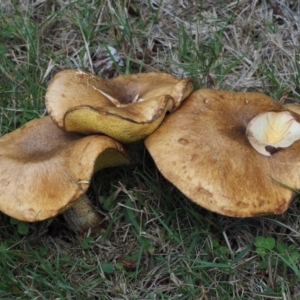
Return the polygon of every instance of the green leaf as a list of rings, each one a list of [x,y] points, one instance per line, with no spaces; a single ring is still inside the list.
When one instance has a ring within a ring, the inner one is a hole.
[[[260,262],[258,266],[261,269],[266,269],[269,267],[269,263],[272,267],[276,265],[277,261],[276,259],[272,257],[268,257],[268,258]]]
[[[295,251],[290,254],[290,258],[294,263],[297,262],[298,258],[299,260],[300,254],[298,251]]]
[[[263,248],[270,250],[272,250],[275,246],[275,239],[270,237],[264,238],[266,237],[258,236],[256,239],[254,244],[256,247]]]
[[[81,247],[86,250],[87,248],[88,250],[90,246],[90,242],[91,244],[94,240],[94,238],[92,237],[88,237],[84,238],[81,242]]]
[[[101,265],[100,265],[104,273],[110,274],[114,273],[115,269],[113,264],[109,263],[101,263]]]
[[[219,240],[217,238],[213,237],[211,239],[213,247],[214,248],[218,248],[219,246]]]
[[[297,248],[298,247],[294,244],[292,244],[288,246],[287,249],[289,253],[295,251]]]
[[[121,263],[116,263],[116,269],[119,271],[124,271],[125,269],[123,264]]]
[[[116,205],[115,193],[112,193],[112,194],[106,197],[102,195],[102,196],[99,197],[99,201],[103,208],[103,209],[108,211],[112,210],[115,205]]]
[[[282,243],[278,243],[278,244],[276,247],[277,252],[279,257],[295,262],[298,260],[300,255],[298,251],[295,251],[297,247],[295,246],[297,245],[292,244],[288,246],[285,244],[281,242]]]
[[[286,253],[287,249],[287,248],[286,244],[285,244],[281,242],[277,244],[276,249],[278,252],[279,253]]]
[[[219,247],[213,252],[219,255],[221,255],[228,256],[226,255],[230,254],[230,252],[228,248],[229,247],[223,246],[221,246]]]
[[[152,244],[150,240],[148,238],[144,237],[140,237],[139,241],[143,247],[145,251],[152,255],[154,254],[155,250],[155,249]]]
[[[17,225],[18,233],[21,235],[26,235],[28,233],[29,229],[29,228],[28,224],[27,224],[23,222],[19,221]]]
[[[268,267],[268,261],[263,260],[263,261],[260,262],[258,266],[259,269],[267,269]]]
[[[258,248],[260,247],[256,248],[256,253],[259,255],[264,259],[266,255],[266,249],[264,248]]]
[[[13,225],[17,225],[19,222],[20,221],[11,217],[10,218],[10,224]]]

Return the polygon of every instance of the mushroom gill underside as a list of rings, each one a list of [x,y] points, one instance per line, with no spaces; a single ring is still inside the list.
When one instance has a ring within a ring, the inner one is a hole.
[[[144,73],[119,76],[115,78],[105,80],[91,73],[75,70],[65,70],[56,74],[49,84],[46,94],[46,106],[50,116],[53,120],[62,130],[72,132],[77,132],[85,134],[105,134],[123,143],[132,143],[143,139],[157,128],[167,113],[176,110],[193,89],[192,81],[187,79],[179,79],[171,75],[163,73]]]

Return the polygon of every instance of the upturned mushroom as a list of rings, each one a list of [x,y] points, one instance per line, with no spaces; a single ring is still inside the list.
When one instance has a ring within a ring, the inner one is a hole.
[[[93,210],[87,199],[76,210],[76,203],[85,197],[93,173],[102,168],[115,166],[129,162],[128,156],[121,144],[108,137],[99,135],[84,136],[76,133],[67,133],[61,130],[52,121],[49,116],[38,119],[32,120],[19,129],[0,137],[0,164],[1,168],[0,179],[0,211],[18,220],[30,222],[38,221],[53,217],[65,211],[74,206],[76,216],[84,215],[78,224],[77,220],[71,221],[76,226],[75,231],[84,231],[91,227],[97,227],[102,220],[101,216]],[[72,213],[68,213],[67,219],[72,219]]]
[[[165,177],[190,199],[199,205],[209,210],[225,215],[235,217],[246,217],[270,214],[280,214],[286,211],[294,194],[293,189],[300,189],[300,179],[299,175],[300,163],[300,140],[296,141],[288,147],[281,149],[270,156],[261,155],[251,145],[246,134],[246,128],[254,117],[262,113],[286,113],[287,109],[275,102],[272,98],[260,93],[240,93],[203,89],[195,92],[188,98],[176,112],[167,116],[159,128],[146,139],[145,143],[158,168]],[[290,110],[289,114],[299,123],[300,116]]]
[[[165,116],[167,112],[176,110],[184,99],[193,91],[193,85],[191,81],[187,79],[179,79],[164,73],[150,73],[119,76],[115,78],[106,80],[87,72],[76,70],[64,70],[55,75],[48,86],[46,94],[46,106],[49,114],[58,127],[65,131],[76,132],[87,134],[103,133],[119,141],[129,143],[143,139],[157,128]]]
[[[246,136],[248,137],[249,141],[255,150],[264,155],[269,156],[278,150],[282,148],[289,147],[291,144],[300,139],[300,123],[298,123],[288,111],[284,111],[280,112],[268,112],[262,113],[253,118],[248,124],[246,130]]]

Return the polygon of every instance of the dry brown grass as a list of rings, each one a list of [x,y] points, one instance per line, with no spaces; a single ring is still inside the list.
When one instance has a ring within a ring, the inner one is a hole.
[[[267,91],[275,85],[265,73],[271,73],[281,87],[282,95],[292,93],[299,98],[299,87],[295,86],[294,79],[297,75],[296,63],[300,36],[299,4],[295,1],[223,1],[218,5],[213,1],[155,1],[142,0],[138,1],[85,1],[87,7],[80,2],[64,1],[48,1],[22,1],[20,8],[25,18],[30,16],[39,27],[41,48],[48,47],[54,52],[48,59],[48,69],[44,69],[43,79],[47,80],[59,69],[73,66],[99,72],[99,55],[96,50],[102,45],[117,46],[119,55],[136,67],[136,71],[141,70],[153,70],[170,72],[178,76],[190,76],[190,69],[193,68],[194,76],[206,76],[205,85],[216,87],[222,86],[232,90],[251,90]],[[190,62],[185,62],[182,56],[183,42],[182,32],[185,32],[187,43],[192,41],[193,45],[187,53],[194,61],[194,65],[189,67]],[[207,72],[202,72],[203,66],[213,53],[202,53],[203,59],[194,51],[214,52],[214,61]],[[7,12],[15,13],[10,1],[6,0],[2,4]],[[231,71],[220,79],[220,64],[225,70],[228,66]],[[20,60],[23,55],[13,48],[11,55]],[[64,56],[65,60],[54,60],[58,57]],[[236,66],[229,66],[240,58]],[[90,12],[84,15],[85,10]]]
[[[96,202],[100,195],[116,198],[106,209],[97,204],[107,218],[108,229],[103,236],[75,236],[60,218],[37,225],[31,225],[29,234],[19,241],[20,236],[5,216],[0,215],[0,281],[10,287],[10,291],[0,290],[5,297],[24,299],[24,292],[31,299],[84,299],[88,296],[92,299],[297,299],[300,293],[299,277],[277,257],[277,264],[266,269],[259,269],[260,258],[253,247],[237,260],[237,256],[253,242],[257,236],[268,236],[287,245],[295,245],[300,250],[300,206],[295,202],[284,216],[244,219],[234,219],[209,213],[193,205],[158,174],[148,156],[141,150],[136,159],[136,165],[129,169],[101,172],[95,179],[91,192]],[[15,73],[6,61],[2,64],[0,76],[1,92],[1,135],[32,118],[44,113],[43,97],[47,83],[57,71],[67,68],[82,68],[107,77],[129,72],[163,71],[182,77],[194,78],[195,86],[240,91],[262,91],[281,101],[300,101],[300,2],[284,0],[223,1],[177,0],[135,0],[130,1],[96,0],[73,1],[69,0],[48,0],[26,1],[1,0],[2,15],[0,26],[6,48],[0,54],[12,63]],[[103,270],[103,262],[115,267],[113,273]],[[114,59],[107,52],[108,46],[116,48]],[[28,106],[26,111],[22,108],[26,102]],[[31,29],[30,34],[25,30],[26,26]]]

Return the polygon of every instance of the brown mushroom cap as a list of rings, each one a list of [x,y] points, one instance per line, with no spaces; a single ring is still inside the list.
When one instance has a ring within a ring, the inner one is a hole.
[[[0,138],[0,164],[1,168],[0,179],[0,210],[6,214],[20,220],[32,222],[52,217],[62,212],[74,204],[79,197],[84,194],[89,186],[90,180],[94,172],[102,168],[128,163],[127,155],[121,144],[105,136],[84,136],[80,134],[62,132],[52,121],[48,116],[43,118],[30,121],[22,127]]]
[[[269,97],[260,93],[237,93],[224,91],[204,90],[198,90],[191,95],[176,112],[166,117],[160,127],[144,141],[146,146],[162,174],[190,199],[206,209],[225,215],[236,217],[248,217],[258,215],[283,213],[288,207],[293,195],[293,191],[277,182],[281,183],[297,190],[300,186],[300,141],[297,141],[289,147],[279,150],[269,157],[260,154],[252,148],[245,134],[246,127],[250,120],[260,113],[270,111],[278,112],[288,110],[276,103]],[[299,122],[300,116],[291,112],[294,118]]]
[[[76,70],[66,70],[60,72],[54,76],[48,87],[46,95],[46,105],[49,113],[54,122],[62,129],[66,131],[77,132],[85,134],[103,133],[121,142],[132,142],[143,139],[157,128],[165,116],[166,112],[175,110],[180,104],[193,90],[193,85],[191,81],[187,79],[181,80],[165,73],[150,73],[120,76],[112,79],[106,80],[87,72]]]

